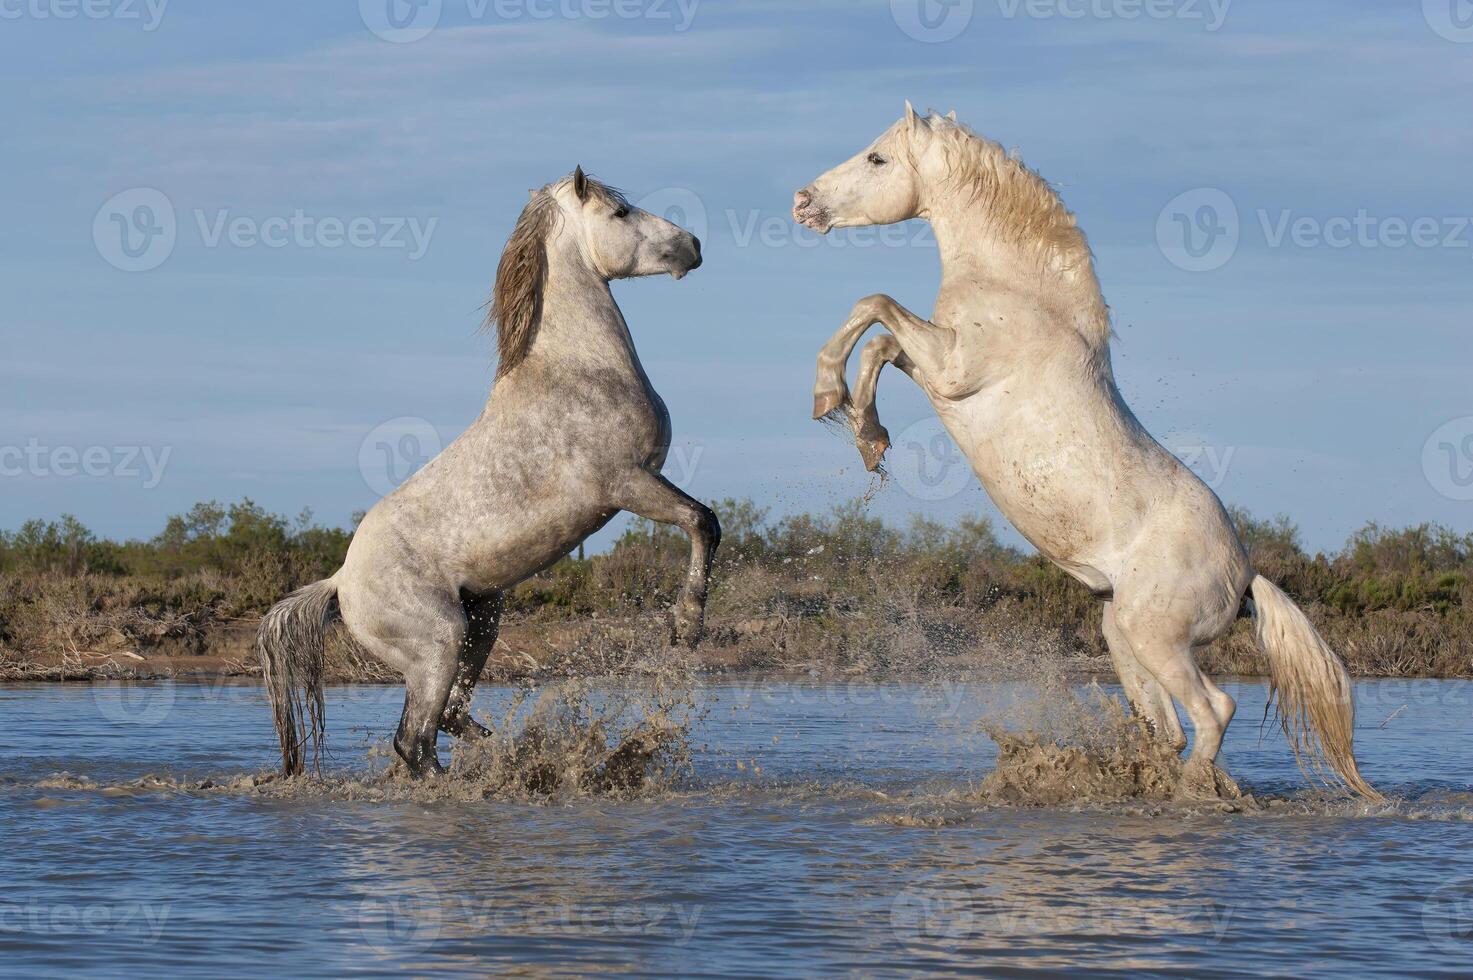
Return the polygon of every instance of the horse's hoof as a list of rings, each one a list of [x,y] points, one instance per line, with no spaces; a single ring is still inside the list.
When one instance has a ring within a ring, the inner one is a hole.
[[[688,613],[676,612],[672,617],[671,640],[671,646],[684,646],[690,649],[696,648],[704,634],[704,617],[703,612]]]
[[[1244,799],[1244,794],[1235,781],[1223,770],[1211,762],[1189,759],[1183,768],[1174,798],[1179,801],[1228,801]]]
[[[839,409],[844,403],[844,393],[840,391],[819,393],[815,395],[813,416],[815,420],[824,418]]]
[[[891,443],[886,428],[876,423],[871,425],[866,423],[855,440],[867,470],[873,472],[878,469]]]

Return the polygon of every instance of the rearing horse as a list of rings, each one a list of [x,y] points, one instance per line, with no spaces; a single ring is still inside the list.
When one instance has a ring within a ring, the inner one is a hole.
[[[570,176],[532,192],[500,260],[487,325],[496,328],[500,360],[493,389],[482,416],[438,456],[368,512],[353,536],[344,564],[332,577],[303,588],[273,607],[260,625],[258,647],[287,775],[303,771],[303,747],[310,741],[315,756],[323,735],[323,663],[327,635],[339,619],[358,646],[404,675],[407,697],[393,746],[415,776],[444,773],[435,749],[439,729],[466,739],[488,734],[469,714],[474,686],[496,641],[505,590],[557,561],[622,510],[684,529],[692,539],[688,574],[673,614],[673,639],[694,645],[701,634],[708,577],[721,531],[714,513],[660,476],[671,438],[670,417],[641,366],[628,327],[609,287],[609,280],[668,273],[678,280],[701,264],[699,239],[662,218],[631,206],[619,192],[585,176],[580,167]]]
[[[890,441],[875,411],[875,388],[882,366],[892,363],[920,386],[1000,510],[1037,550],[1104,600],[1103,632],[1131,706],[1180,751],[1187,743],[1171,698],[1183,704],[1196,733],[1188,767],[1188,791],[1216,792],[1219,771],[1213,766],[1236,703],[1196,667],[1193,652],[1227,633],[1250,586],[1259,641],[1266,652],[1284,730],[1302,764],[1326,764],[1345,785],[1367,797],[1377,796],[1358,771],[1353,752],[1354,705],[1348,672],[1295,603],[1253,569],[1228,515],[1212,490],[1141,427],[1115,385],[1109,352],[1110,319],[1084,235],[1051,186],[999,147],[945,116],[918,116],[907,102],[905,116],[865,149],[794,194],[794,220],[823,234],[836,227],[886,224],[922,217],[932,223],[944,273],[934,315],[926,321],[883,294],[863,298],[818,356],[814,417],[846,412],[866,465],[875,470]],[[845,381],[845,364],[861,337],[876,323],[889,330],[866,344],[852,397]]]

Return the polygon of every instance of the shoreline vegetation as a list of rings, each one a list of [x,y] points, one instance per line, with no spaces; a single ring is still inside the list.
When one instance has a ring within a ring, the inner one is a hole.
[[[881,676],[986,669],[1006,672],[1044,652],[1069,671],[1109,672],[1097,600],[1045,560],[999,543],[986,518],[945,525],[917,516],[905,527],[888,526],[855,500],[827,513],[774,518],[749,500],[714,503],[724,529],[708,610],[706,638],[693,656],[696,666],[711,670]],[[292,521],[246,500],[229,506],[207,501],[174,518],[152,540],[120,542],[99,538],[74,518],[28,522],[14,532],[0,532],[0,681],[258,675],[253,638],[261,614],[289,591],[335,572],[353,532],[319,525],[308,510]],[[1393,530],[1368,523],[1336,553],[1308,555],[1288,518],[1264,520],[1233,510],[1256,567],[1298,601],[1355,676],[1473,678],[1473,538],[1433,524]],[[670,656],[665,613],[682,580],[689,548],[680,531],[636,519],[605,555],[566,558],[510,592],[502,632],[485,676],[494,679],[628,672]],[[1241,617],[1229,635],[1198,654],[1202,668],[1213,675],[1258,675],[1264,666],[1248,619]],[[345,641],[328,651],[329,678],[336,682],[398,680]]]

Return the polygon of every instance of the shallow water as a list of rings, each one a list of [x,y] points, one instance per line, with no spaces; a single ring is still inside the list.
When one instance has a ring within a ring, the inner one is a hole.
[[[630,800],[579,799],[557,803],[360,800],[335,788],[289,797],[220,785],[272,767],[273,737],[259,688],[226,684],[0,686],[0,973],[130,975],[153,971],[210,976],[272,970],[284,975],[528,972],[672,974],[901,974],[923,969],[1007,975],[1089,968],[1107,973],[1468,975],[1473,953],[1473,683],[1362,682],[1357,740],[1365,775],[1398,800],[1379,808],[1324,800],[1308,792],[1279,733],[1258,728],[1265,690],[1254,682],[1229,687],[1241,706],[1222,760],[1265,809],[1225,813],[1213,805],[1121,804],[1026,809],[986,804],[976,791],[997,753],[977,724],[1027,694],[1018,684],[892,684],[735,681],[701,686],[691,770],[673,787]],[[372,743],[397,721],[398,691],[360,686],[330,690],[328,720],[334,772],[367,770]],[[486,688],[476,706],[497,718],[512,692]]]

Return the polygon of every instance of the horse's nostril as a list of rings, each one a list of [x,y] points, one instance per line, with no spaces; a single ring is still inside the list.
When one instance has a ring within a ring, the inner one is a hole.
[[[812,199],[811,193],[805,189],[801,189],[794,193],[794,206],[801,209],[811,203]]]
[[[701,243],[699,238],[695,236],[692,236],[692,240],[696,256],[699,258],[701,254]]]

